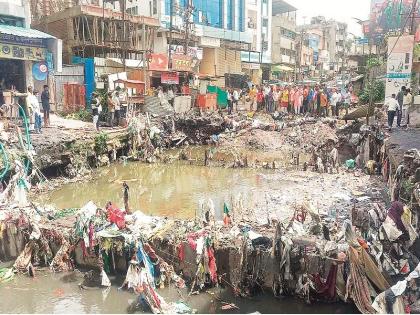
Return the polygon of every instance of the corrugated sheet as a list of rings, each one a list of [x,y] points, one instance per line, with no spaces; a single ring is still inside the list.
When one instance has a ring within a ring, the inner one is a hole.
[[[23,37],[33,38],[50,39],[55,38],[55,37],[46,33],[33,29],[13,26],[0,24],[0,33],[6,34]]]
[[[55,111],[63,111],[64,96],[65,92],[64,89],[64,85],[71,82],[74,83],[78,83],[84,85],[84,64],[79,64],[77,65],[63,65],[63,69],[61,73],[55,73],[54,78],[55,83],[56,99],[56,106]]]

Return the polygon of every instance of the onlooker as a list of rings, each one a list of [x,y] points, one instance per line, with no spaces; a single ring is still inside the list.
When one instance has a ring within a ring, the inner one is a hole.
[[[36,133],[41,133],[42,122],[40,106],[38,98],[39,97],[39,93],[38,91],[34,91],[33,101],[32,108],[33,108],[35,125],[34,128]]]
[[[167,94],[168,102],[173,108],[174,105],[174,100],[175,96],[173,91],[171,87],[169,87],[168,90]]]
[[[44,85],[43,88],[43,90],[41,94],[41,100],[43,112],[44,120],[44,126],[50,126],[50,115],[49,117],[50,111],[50,98],[49,89],[48,85]]]
[[[93,120],[93,125],[95,130],[98,131],[99,131],[99,114],[100,114],[102,110],[102,105],[101,107],[100,101],[96,92],[93,92],[92,95],[91,101],[91,105]]]
[[[238,91],[236,90],[238,89],[234,89],[232,96],[233,96],[233,104],[236,108],[236,112],[238,109],[238,103],[240,96]]]
[[[337,117],[339,116],[339,112],[338,108],[339,106],[339,102],[341,98],[341,95],[336,91],[338,90],[334,89],[332,94],[331,97],[331,106],[332,116],[336,116]]]
[[[396,97],[397,101],[398,101],[399,107],[397,111],[397,126],[400,127],[401,127],[402,114],[402,110],[404,102],[404,98],[406,90],[406,86],[402,86]]]
[[[399,104],[396,98],[396,94],[392,94],[391,98],[387,99],[384,104],[384,105],[387,109],[388,117],[388,127],[389,131],[391,131],[393,124],[394,118],[396,113],[399,109]]]
[[[233,102],[232,98],[232,94],[230,89],[227,89],[227,98],[228,112],[229,116],[232,112]]]
[[[109,116],[111,129],[112,128],[114,127],[115,111],[115,105],[112,96],[112,92],[108,92],[107,97],[107,101]]]
[[[403,98],[402,116],[402,120],[406,126],[409,122],[409,117],[408,113],[409,111],[409,107],[411,106],[413,99],[413,97],[411,93],[411,89],[407,88],[405,94]]]
[[[263,108],[264,98],[264,94],[262,89],[261,86],[258,90],[257,95],[257,110],[261,110]]]

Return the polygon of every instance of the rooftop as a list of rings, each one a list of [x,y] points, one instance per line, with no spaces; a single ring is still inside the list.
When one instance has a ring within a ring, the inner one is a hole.
[[[272,3],[272,15],[282,14],[285,13],[290,12],[297,11],[297,8],[296,8],[285,1],[283,0],[273,0]]]

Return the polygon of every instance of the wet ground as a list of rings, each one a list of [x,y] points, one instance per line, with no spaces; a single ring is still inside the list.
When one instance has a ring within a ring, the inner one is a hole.
[[[210,198],[214,201],[216,212],[216,217],[221,220],[224,201],[230,206],[236,200],[242,197],[245,209],[250,209],[249,216],[268,218],[267,215],[283,219],[288,217],[294,205],[305,200],[310,200],[320,211],[327,211],[338,201],[350,201],[352,191],[369,185],[369,177],[365,175],[355,177],[351,174],[343,172],[339,174],[321,174],[310,172],[287,170],[243,169],[237,169],[218,167],[208,167],[178,163],[168,164],[148,164],[137,162],[123,164],[115,164],[97,170],[93,180],[85,182],[78,182],[66,184],[56,190],[40,195],[37,201],[43,204],[50,204],[60,208],[81,207],[90,200],[103,207],[107,201],[112,201],[123,207],[123,197],[122,184],[125,180],[130,188],[130,208],[142,211],[147,214],[180,218],[194,218],[199,211],[201,203]]]
[[[109,290],[101,289],[92,289],[88,290],[80,289],[78,284],[82,281],[82,276],[79,272],[53,274],[46,272],[39,272],[34,279],[21,275],[16,277],[13,281],[0,285],[0,313],[7,313],[127,313],[132,312],[141,313],[141,310],[134,310],[130,306],[136,300],[136,295],[126,291],[117,290],[123,279],[109,277],[113,284]],[[157,290],[167,302],[182,301],[200,313],[250,313],[255,312],[270,313],[354,313],[358,310],[350,304],[337,303],[331,304],[318,303],[314,305],[308,305],[301,301],[293,298],[286,298],[276,299],[270,293],[252,298],[237,298],[230,295],[225,289],[217,288],[213,289],[208,293],[204,292],[199,295],[188,296],[188,290],[179,290],[172,286],[168,288]],[[222,301],[232,303],[239,307],[239,310],[233,310],[225,311],[221,309]]]

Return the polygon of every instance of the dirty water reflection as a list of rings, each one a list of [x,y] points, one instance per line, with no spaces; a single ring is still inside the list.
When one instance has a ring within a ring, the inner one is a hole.
[[[53,205],[60,208],[80,207],[90,200],[103,207],[107,201],[116,202],[119,206],[123,206],[122,182],[126,181],[130,188],[130,208],[139,209],[148,214],[181,218],[193,218],[199,207],[200,202],[207,198],[212,199],[220,216],[224,201],[229,202],[240,194],[244,196],[244,203],[255,202],[273,184],[264,179],[264,174],[274,173],[271,170],[239,169],[185,165],[180,163],[166,164],[148,164],[137,162],[125,164],[114,164],[108,167],[98,169],[94,180],[85,182],[71,183],[65,185],[58,189],[39,197],[38,201],[44,203]]]
[[[82,274],[77,272],[55,274],[39,272],[35,278],[29,278],[23,275],[16,276],[10,283],[0,284],[0,313],[83,313],[127,313],[132,312],[130,306],[136,300],[136,295],[117,289],[123,279],[110,276],[110,280],[113,284],[109,290],[94,289],[88,290],[80,289],[78,284],[82,281]],[[318,303],[314,305],[308,305],[301,301],[291,298],[276,299],[270,294],[255,297],[250,299],[233,297],[226,290],[218,288],[212,289],[210,294],[205,292],[188,297],[188,290],[180,291],[172,286],[158,291],[168,301],[183,301],[199,313],[251,313],[257,311],[261,313],[354,313],[358,311],[352,305],[340,303],[330,304]],[[222,300],[236,305],[241,309],[233,311],[221,311],[221,303],[217,300]],[[135,312],[140,313],[140,309]],[[219,298],[215,298],[216,294]]]

